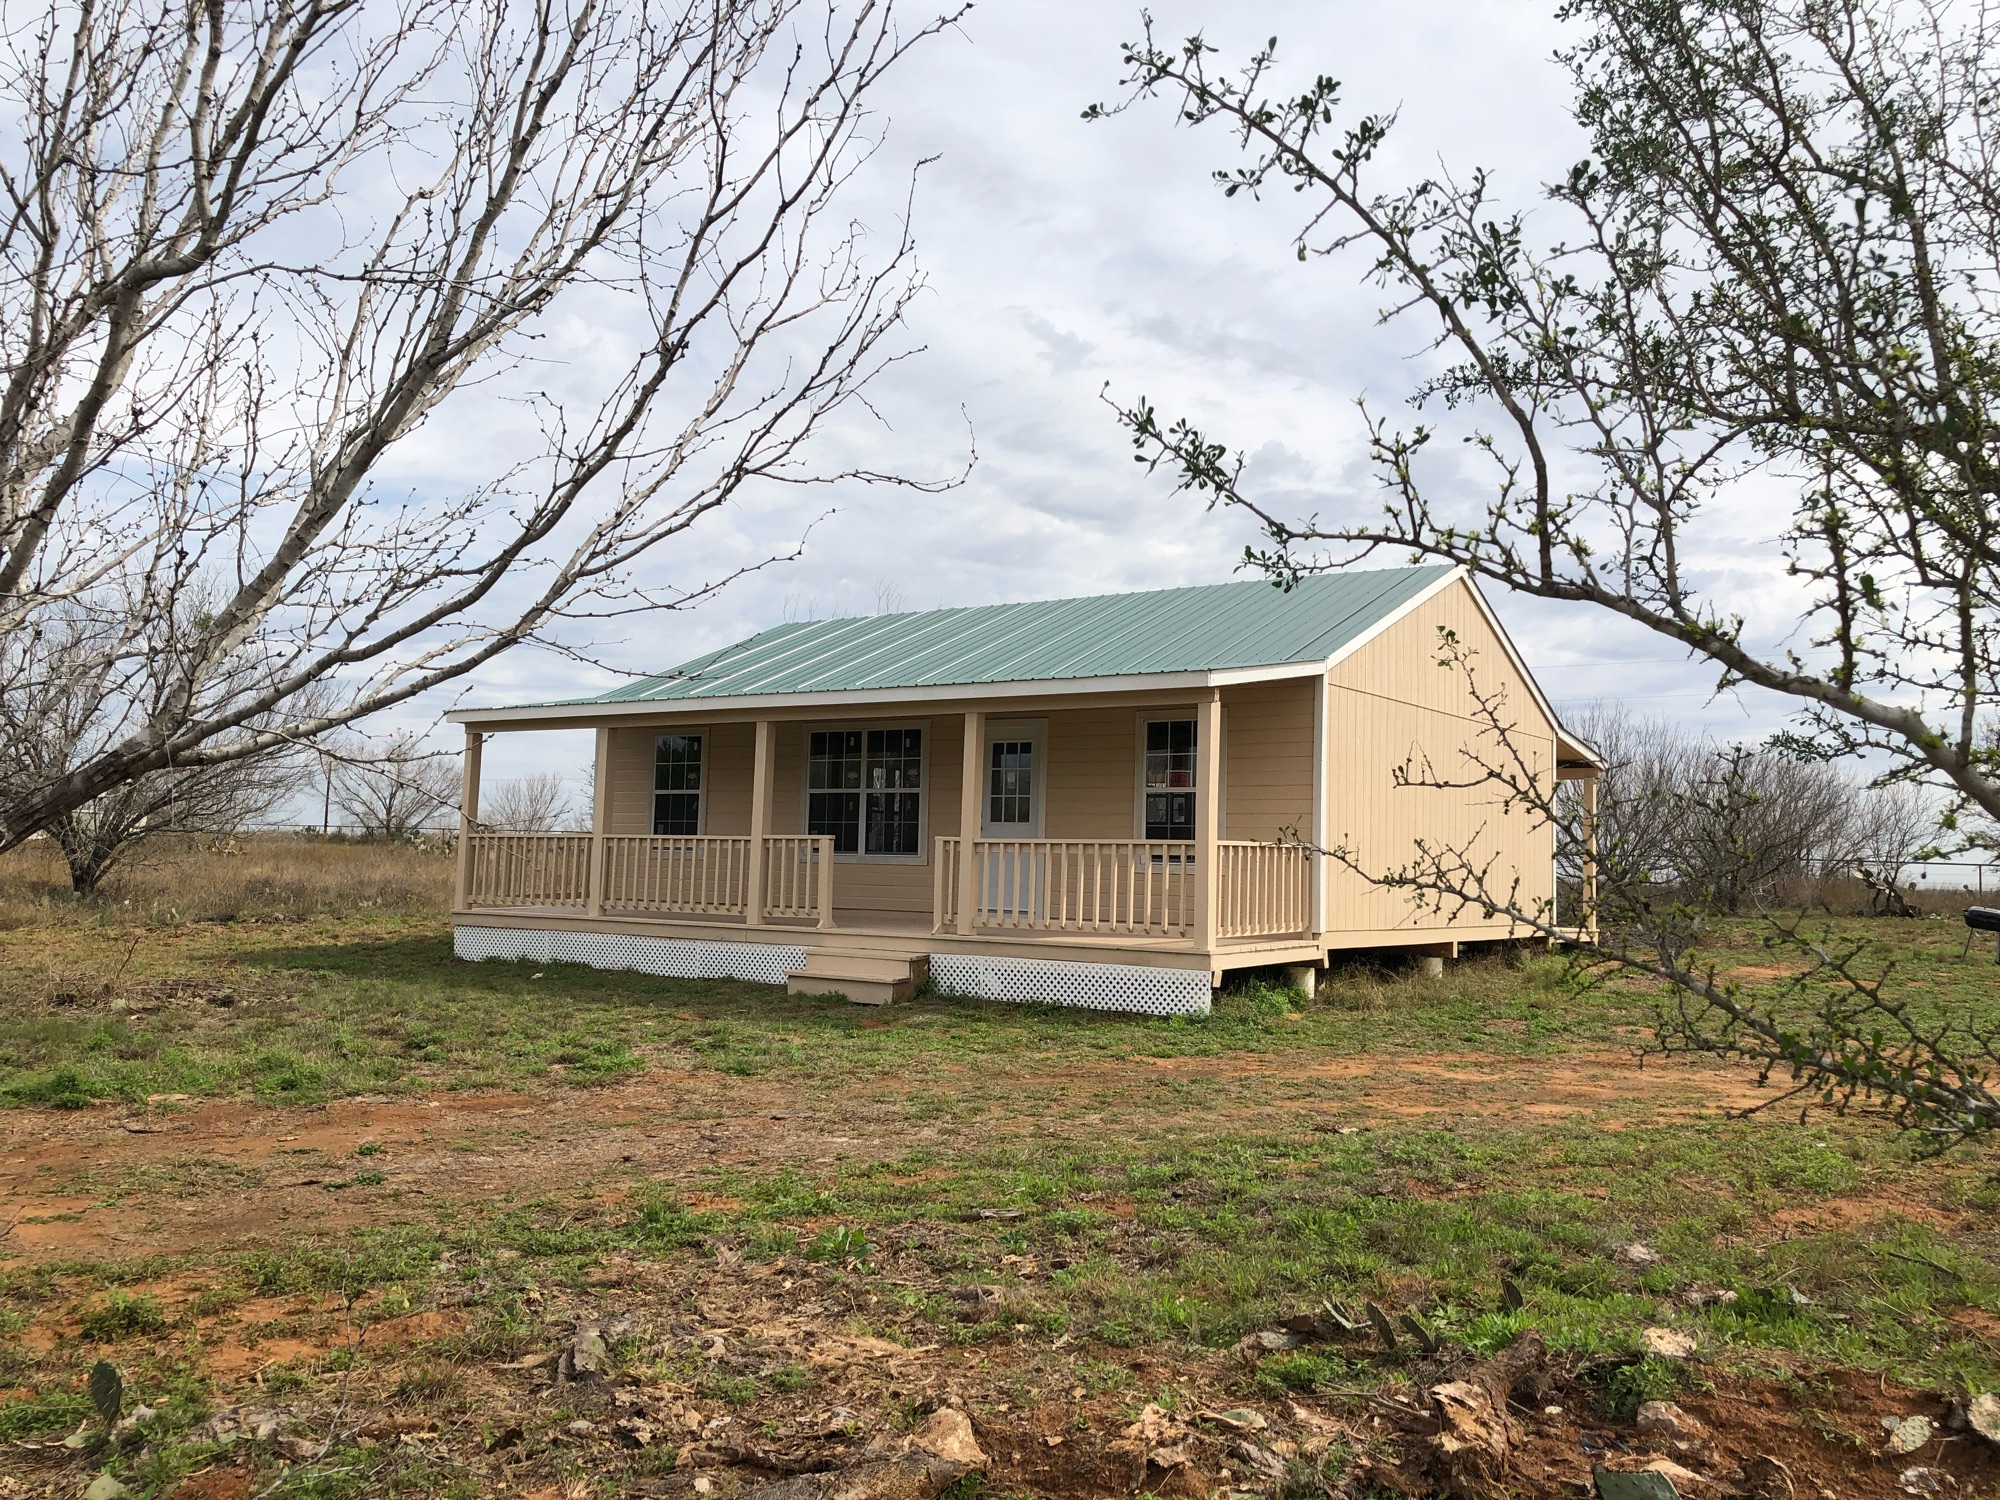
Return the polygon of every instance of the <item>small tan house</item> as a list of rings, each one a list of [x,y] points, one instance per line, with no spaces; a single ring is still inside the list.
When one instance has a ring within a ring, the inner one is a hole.
[[[1321,574],[1284,593],[1262,582],[788,624],[594,699],[454,712],[468,731],[454,924],[459,956],[564,961],[690,977],[736,977],[877,1002],[906,995],[925,975],[953,993],[1166,1013],[1203,1013],[1228,970],[1267,965],[1318,966],[1335,950],[1395,946],[1452,956],[1460,943],[1513,936],[1505,920],[1438,920],[1307,848],[1345,845],[1376,869],[1405,859],[1416,838],[1487,841],[1530,901],[1554,891],[1552,835],[1497,807],[1492,794],[1397,788],[1393,772],[1418,751],[1449,769],[1476,735],[1463,674],[1437,665],[1440,626],[1477,650],[1482,687],[1505,686],[1513,712],[1552,777],[1594,776],[1589,751],[1567,737],[1491,611],[1462,570],[1435,566]],[[596,797],[590,833],[482,831],[477,821],[481,743],[492,733],[587,727],[596,730]]]

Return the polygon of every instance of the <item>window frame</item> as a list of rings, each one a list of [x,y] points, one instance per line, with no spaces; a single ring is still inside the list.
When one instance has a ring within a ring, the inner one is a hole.
[[[709,726],[705,725],[661,727],[652,730],[653,756],[649,763],[649,788],[645,828],[648,837],[705,837],[707,833],[708,792],[713,772],[710,741],[712,735]],[[697,799],[696,830],[694,834],[661,835],[652,832],[657,825],[657,799],[662,793],[657,785],[659,740],[670,737],[697,739],[701,742],[701,784],[694,794]]]
[[[909,719],[850,719],[803,722],[800,726],[799,751],[799,828],[802,832],[809,826],[812,789],[810,785],[811,735],[817,732],[859,732],[863,735],[864,781],[866,760],[866,733],[871,730],[920,730],[922,738],[919,757],[918,818],[918,849],[914,854],[869,853],[864,850],[834,853],[836,864],[876,864],[898,866],[927,866],[930,862],[931,793],[933,732],[930,718]],[[867,822],[866,799],[868,787],[859,788],[863,798],[860,816],[861,837],[865,843]]]
[[[1196,784],[1192,789],[1197,796],[1196,835],[1188,843],[1199,844],[1199,727],[1201,715],[1198,704],[1153,706],[1136,711],[1134,721],[1133,780],[1133,839],[1137,842],[1184,842],[1179,840],[1151,840],[1147,838],[1145,808],[1146,789],[1145,780],[1148,724],[1186,719],[1196,724]],[[1218,773],[1217,802],[1218,840],[1227,840],[1227,708],[1225,704],[1222,714],[1222,732],[1218,739],[1216,764]]]

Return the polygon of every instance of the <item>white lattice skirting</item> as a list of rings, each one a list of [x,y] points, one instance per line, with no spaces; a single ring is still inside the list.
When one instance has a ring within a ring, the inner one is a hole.
[[[930,966],[932,982],[942,992],[1007,1001],[1043,1003],[1167,1016],[1210,1014],[1211,994],[1209,971],[958,954],[933,954]]]
[[[730,978],[782,986],[789,974],[804,966],[807,950],[804,946],[739,942],[711,942],[625,934],[492,928],[460,925],[453,930],[456,956],[469,960],[501,959],[584,964],[598,969],[620,969],[676,978]]]
[[[1211,996],[1208,971],[957,954],[933,954],[929,963],[932,982],[945,993],[1004,1001],[1051,1004],[1164,1016],[1209,1014]],[[475,961],[492,959],[581,964],[605,970],[631,970],[665,977],[730,978],[779,986],[806,963],[806,946],[661,938],[627,934],[492,928],[460,924],[453,929],[456,956]]]

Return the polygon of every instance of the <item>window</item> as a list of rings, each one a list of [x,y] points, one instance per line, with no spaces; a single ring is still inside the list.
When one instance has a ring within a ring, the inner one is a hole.
[[[1034,741],[1023,740],[995,740],[991,743],[988,776],[988,825],[1028,826],[1033,824],[1032,790]]]
[[[918,857],[922,852],[922,729],[916,728],[812,731],[809,736],[807,834],[833,837],[836,852]]]
[[[656,741],[653,831],[655,835],[695,836],[701,832],[701,807],[703,738],[699,735],[662,735]]]
[[[1143,769],[1143,808],[1144,838],[1150,840],[1192,841],[1195,837],[1196,721],[1192,719],[1152,720],[1145,724],[1145,747]]]

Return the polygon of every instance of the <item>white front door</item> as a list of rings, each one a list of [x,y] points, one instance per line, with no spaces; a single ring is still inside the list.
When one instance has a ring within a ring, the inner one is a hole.
[[[1039,840],[1043,834],[1045,720],[1025,721],[989,721],[982,765],[981,836],[989,840]],[[1033,915],[1042,907],[1042,861],[1036,849],[988,848],[983,856],[982,907],[996,915]]]
[[[989,839],[1038,839],[1043,837],[1044,761],[1045,720],[990,721],[987,728],[987,742],[983,761],[982,836]]]

